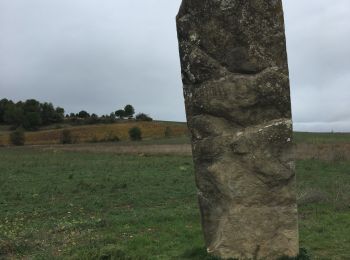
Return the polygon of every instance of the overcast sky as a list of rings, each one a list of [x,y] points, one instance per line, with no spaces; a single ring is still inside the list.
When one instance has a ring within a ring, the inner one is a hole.
[[[185,117],[175,23],[175,19],[181,0],[4,0],[0,0],[0,98],[8,98],[16,101],[34,98],[43,101],[48,101],[65,108],[67,112],[78,112],[82,109],[100,114],[109,113],[129,103],[135,106],[137,112],[146,112],[156,119],[185,121]],[[284,0],[286,27],[291,83],[293,115],[295,130],[314,131],[350,131],[350,0]]]

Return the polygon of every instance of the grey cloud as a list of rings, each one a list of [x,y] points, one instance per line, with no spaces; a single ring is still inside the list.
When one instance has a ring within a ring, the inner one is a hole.
[[[15,0],[10,2],[0,0],[0,33],[7,37],[0,40],[0,54],[3,58],[0,62],[0,83],[1,95],[18,100],[33,97],[42,100],[49,100],[66,108],[69,112],[84,109],[102,114],[110,112],[128,103],[134,104],[137,110],[148,113],[159,119],[185,120],[177,47],[175,24],[175,17],[180,1],[106,1],[102,4],[98,1],[89,0],[69,1],[65,0],[55,1],[36,0],[30,1]]]
[[[284,2],[291,81],[293,112],[296,130],[321,131],[349,131],[350,114],[349,105],[350,93],[349,89],[350,77],[350,49],[349,45],[350,37],[350,3],[345,0],[340,0],[332,2],[324,0],[297,1],[285,0]]]

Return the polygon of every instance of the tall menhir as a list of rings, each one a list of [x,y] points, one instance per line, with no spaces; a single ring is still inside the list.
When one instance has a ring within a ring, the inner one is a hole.
[[[223,258],[254,259],[276,259],[282,256],[296,256],[298,252],[298,230],[294,164],[291,151],[292,127],[290,93],[283,12],[281,0],[183,0],[177,19],[183,86],[188,124],[192,134],[192,144],[203,230],[208,252]]]

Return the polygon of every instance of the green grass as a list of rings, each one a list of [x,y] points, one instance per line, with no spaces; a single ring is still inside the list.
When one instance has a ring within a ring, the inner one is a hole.
[[[308,248],[314,255],[323,259],[349,259],[350,243],[350,162],[340,162],[332,163],[313,160],[299,161],[297,165],[298,183],[299,196],[303,195],[304,199],[299,208],[300,241],[302,246]]]
[[[206,255],[203,244],[194,180],[193,166],[191,157],[169,156],[122,156],[107,154],[55,151],[51,152],[20,148],[16,149],[0,149],[0,258],[61,259],[213,259]],[[349,200],[350,162],[329,163],[317,161],[301,161],[297,164],[299,192],[304,201],[300,209],[301,246],[306,248],[316,256],[325,259],[345,259],[350,249],[350,215]]]
[[[18,256],[28,256],[39,259],[48,259],[56,256],[71,257],[75,259],[94,259],[100,256],[125,254],[130,257],[144,259],[148,256],[153,259],[166,259],[177,256],[193,247],[201,247],[203,243],[199,223],[199,215],[197,207],[191,157],[155,157],[117,156],[110,154],[72,153],[57,152],[51,153],[20,149],[7,150],[3,149],[0,152],[0,253]]]
[[[331,144],[338,143],[350,143],[350,133],[321,133],[301,132],[294,132],[294,141],[297,143],[309,143],[314,144],[333,143]]]

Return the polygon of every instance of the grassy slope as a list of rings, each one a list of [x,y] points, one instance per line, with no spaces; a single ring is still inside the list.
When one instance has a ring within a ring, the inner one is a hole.
[[[162,143],[167,141],[163,139],[166,127],[170,127],[173,137],[178,137],[181,139],[176,143],[189,143],[189,139],[183,138],[183,137],[188,135],[188,131],[186,123],[180,122],[163,121],[143,122],[127,121],[111,124],[84,125],[80,126],[71,126],[67,124],[55,125],[47,126],[36,132],[26,132],[26,144],[34,145],[41,144],[52,144],[59,143],[62,133],[62,129],[70,129],[74,138],[78,143],[89,142],[96,140],[98,141],[110,137],[116,136],[124,141],[129,139],[128,134],[128,130],[132,127],[137,126],[141,128],[144,138],[153,140],[158,139]],[[323,144],[350,143],[350,133],[317,133],[295,132],[294,137],[295,143]],[[0,145],[9,145],[9,126],[0,125]]]
[[[172,136],[182,136],[187,135],[188,131],[185,123],[169,122],[156,121],[154,122],[141,122],[129,121],[131,122],[126,122],[111,124],[106,124],[88,125],[69,127],[63,127],[66,129],[70,129],[73,137],[78,142],[89,142],[94,140],[98,141],[110,137],[116,136],[122,140],[128,140],[129,138],[128,133],[129,129],[136,126],[141,128],[143,137],[147,139],[155,139],[164,138],[165,130],[168,126],[171,130]],[[52,144],[59,143],[62,133],[62,129],[45,129],[35,132],[26,132],[26,144],[32,144],[36,145],[41,144]],[[9,144],[9,132],[0,133],[0,144],[7,145]]]
[[[13,257],[28,256],[38,259],[64,258],[85,259],[113,256],[117,259],[127,256],[137,259],[186,259],[185,254],[193,259],[206,259],[202,249],[203,244],[194,181],[192,161],[190,157],[166,156],[141,157],[137,156],[118,156],[111,154],[60,152],[41,152],[36,149],[0,149],[0,255]],[[300,209],[301,246],[308,248],[316,256],[326,259],[345,259],[350,249],[350,210],[349,206],[350,190],[349,162],[328,163],[317,161],[299,161],[297,165],[299,192],[302,202]]]
[[[350,143],[350,133],[319,133],[299,132],[295,132],[294,135],[294,139],[296,143],[300,143],[321,144],[327,144],[346,143]]]

